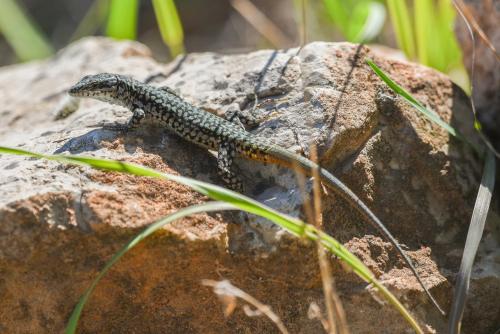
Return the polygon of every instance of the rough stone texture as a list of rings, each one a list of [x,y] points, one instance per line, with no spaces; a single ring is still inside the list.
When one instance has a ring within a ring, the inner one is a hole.
[[[498,130],[500,127],[500,63],[493,52],[484,42],[476,32],[475,37],[476,41],[475,46],[476,55],[474,71],[475,78],[474,83],[474,99],[480,118],[489,134],[495,142],[496,146],[500,148],[500,134]],[[477,22],[497,51],[500,50],[500,30],[499,26],[500,18],[500,2],[492,0],[466,0],[467,8],[474,17]],[[463,51],[464,62],[470,74],[472,59],[472,40],[464,22],[460,16],[457,16],[457,26],[456,28],[457,36]]]
[[[475,193],[477,189],[478,169],[473,154],[389,92],[363,62],[369,56],[417,97],[462,131],[470,133],[470,114],[464,95],[444,76],[422,66],[379,57],[366,48],[350,44],[309,43],[295,58],[296,50],[280,51],[263,50],[244,55],[192,54],[166,65],[155,62],[146,48],[140,44],[95,38],[73,44],[48,61],[3,68],[0,73],[1,144],[46,153],[75,153],[132,161],[165,171],[219,183],[214,155],[152,127],[124,136],[100,128],[99,122],[124,122],[130,113],[119,107],[84,99],[78,111],[60,120],[55,119],[66,89],[86,74],[106,71],[130,75],[141,80],[158,73],[152,84],[171,86],[192,103],[221,114],[230,107],[262,115],[266,118],[254,133],[270,137],[284,147],[307,153],[311,143],[318,144],[322,164],[346,182],[380,217],[399,240],[406,245],[424,280],[443,305],[449,306],[454,275],[457,271]],[[274,327],[267,319],[246,317],[241,310],[225,319],[218,298],[200,284],[200,279],[226,279],[272,307],[292,333],[317,333],[322,329],[318,321],[306,318],[310,302],[323,303],[314,247],[294,239],[264,220],[238,215],[201,215],[179,221],[135,248],[102,281],[85,310],[80,327],[82,333],[109,332],[276,332]],[[60,332],[78,298],[110,256],[143,226],[179,208],[206,200],[201,196],[175,183],[101,172],[49,162],[4,155],[0,157],[0,332]],[[389,243],[381,241],[353,209],[334,196],[323,198],[325,230],[344,242],[387,284],[430,332],[443,332],[447,322],[432,309],[417,283]],[[490,227],[478,258],[463,328],[468,334],[492,331],[500,313],[496,297],[500,294],[498,232]],[[391,307],[380,307],[363,282],[334,262],[334,277],[353,333],[403,333],[409,328]],[[300,216],[301,199],[291,171],[239,160],[248,194],[281,211]]]

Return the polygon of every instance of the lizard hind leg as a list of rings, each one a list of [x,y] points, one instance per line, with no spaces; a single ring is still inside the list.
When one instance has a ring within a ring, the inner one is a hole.
[[[230,143],[225,144],[221,144],[218,151],[218,155],[217,159],[218,165],[218,171],[220,176],[230,189],[239,192],[243,192],[243,186],[241,180],[238,176],[236,167],[234,164],[234,158],[236,151],[235,145]]]
[[[241,110],[236,106],[233,105],[225,111],[224,115],[224,119],[237,125],[246,130],[251,130],[257,128],[267,117],[267,115],[263,116],[255,116],[255,110],[248,111],[246,110]]]

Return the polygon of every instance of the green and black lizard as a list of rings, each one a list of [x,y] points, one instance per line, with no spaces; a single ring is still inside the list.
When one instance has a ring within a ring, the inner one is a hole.
[[[351,205],[359,211],[365,219],[393,244],[412,271],[430,299],[439,311],[444,314],[439,305],[425,286],[408,256],[404,253],[396,240],[374,213],[345,185],[338,179],[326,170],[318,167],[315,163],[301,156],[271,143],[265,139],[247,132],[240,123],[232,122],[200,109],[187,102],[180,97],[171,89],[167,87],[154,87],[122,75],[104,73],[86,76],[69,90],[69,94],[74,97],[88,97],[126,107],[132,111],[133,115],[126,125],[114,127],[125,131],[138,127],[143,120],[147,120],[168,130],[193,143],[210,150],[218,151],[218,169],[222,178],[232,188],[236,190],[242,190],[241,183],[235,172],[233,161],[236,156],[291,168],[297,168],[301,172],[310,176],[315,168],[319,168],[321,180],[327,187],[341,196]]]

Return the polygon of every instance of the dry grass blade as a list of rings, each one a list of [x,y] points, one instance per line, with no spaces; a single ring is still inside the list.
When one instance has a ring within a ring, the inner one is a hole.
[[[464,309],[469,286],[470,277],[474,260],[483,232],[491,200],[493,190],[495,183],[495,176],[496,162],[492,152],[487,151],[482,179],[476,200],[467,236],[461,263],[455,286],[454,295],[448,325],[448,333],[453,334],[460,333],[460,325]]]
[[[303,47],[306,43],[307,45],[307,11],[306,13],[307,0],[301,0],[301,26],[301,47]]]
[[[328,257],[324,248],[318,240],[316,243],[320,272],[325,300],[327,315],[327,319],[323,319],[321,312],[318,307],[316,318],[320,320],[328,333],[334,334],[338,333],[343,334],[349,333],[345,314],[339,297],[334,288],[335,286]],[[310,196],[306,190],[305,181],[305,176],[298,166],[294,166],[294,170],[297,178],[298,184],[304,200],[304,210],[309,224],[314,225],[320,231],[323,224],[322,220],[321,199],[322,187],[318,169],[313,170],[313,190],[314,208],[311,204]],[[314,145],[310,149],[310,157],[313,162],[317,162],[317,151]]]
[[[94,0],[82,19],[80,21],[77,27],[69,39],[69,42],[72,42],[85,36],[96,34],[95,33],[106,20],[109,10],[110,0]]]
[[[314,318],[320,320],[326,332],[330,334],[337,334],[336,322],[333,309],[333,304],[331,296],[331,289],[333,282],[331,275],[331,269],[329,266],[327,258],[324,253],[324,249],[319,241],[316,241],[317,251],[323,290],[327,312],[327,320],[323,316],[321,310],[316,303]],[[315,203],[314,209],[308,192],[306,189],[306,178],[298,165],[294,165],[294,171],[296,175],[298,185],[301,192],[304,204],[303,205],[306,218],[308,223],[318,228],[322,226],[321,213],[319,219],[316,219],[316,210],[322,206]],[[317,187],[316,181],[312,187]],[[311,303],[310,308],[314,306]]]
[[[293,45],[293,42],[261,11],[252,3],[248,0],[232,0],[231,4],[234,9],[256,30],[273,45],[278,48],[284,48]]]
[[[308,314],[308,319],[312,320],[316,320],[320,321],[325,331],[327,331],[329,327],[328,321],[325,319],[319,306],[316,302],[311,302],[308,309],[307,316]]]
[[[345,313],[338,295],[335,290],[335,285],[330,266],[324,247],[317,241],[317,246],[318,256],[327,310],[328,320],[330,327],[330,333],[336,333],[345,334],[349,333]],[[310,159],[317,164],[317,168],[314,168],[312,172],[314,181],[313,186],[314,212],[314,223],[318,229],[322,229],[323,225],[321,203],[321,195],[322,191],[319,172],[318,158],[316,146],[312,144],[310,151]]]
[[[249,294],[233,285],[227,280],[218,281],[203,279],[202,284],[213,288],[214,293],[217,294],[226,305],[225,312],[226,316],[230,315],[236,306],[236,298],[242,299],[247,303],[253,306],[257,310],[252,310],[248,308],[245,308],[245,313],[249,316],[256,316],[265,315],[275,324],[281,333],[288,334],[288,331],[278,316],[273,312],[269,306],[264,304]]]

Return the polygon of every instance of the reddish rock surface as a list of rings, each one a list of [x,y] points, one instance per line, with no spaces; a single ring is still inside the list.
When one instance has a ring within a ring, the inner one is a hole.
[[[1,144],[46,153],[71,153],[126,160],[164,171],[218,183],[214,155],[152,127],[126,136],[101,129],[100,122],[124,122],[130,113],[119,107],[85,99],[77,111],[56,121],[59,106],[68,88],[85,74],[103,72],[129,74],[141,80],[159,73],[153,84],[171,86],[189,101],[219,114],[230,108],[267,115],[254,133],[273,138],[278,144],[298,152],[308,152],[310,142],[319,145],[322,164],[347,183],[376,212],[401,243],[406,245],[427,286],[444,306],[449,307],[454,276],[457,271],[478,182],[478,163],[472,152],[417,113],[387,89],[363,62],[368,56],[449,123],[471,134],[470,113],[464,94],[443,75],[415,64],[382,59],[366,48],[346,43],[310,43],[295,57],[296,50],[280,51],[263,50],[243,55],[192,54],[166,65],[155,62],[146,48],[140,44],[95,38],[78,41],[47,61],[9,67],[0,70],[0,112],[4,121],[0,127]],[[210,289],[201,285],[201,279],[225,279],[272,307],[291,333],[320,333],[320,321],[308,319],[307,310],[312,302],[324,307],[315,247],[290,236],[264,220],[235,214],[206,214],[180,220],[132,249],[103,279],[85,309],[80,324],[80,333],[111,332],[224,332],[277,332],[273,324],[263,317],[249,318],[239,309],[226,319],[220,302]],[[80,296],[109,258],[145,225],[180,208],[208,200],[189,189],[171,182],[129,176],[2,154],[0,164],[0,333],[61,332]],[[419,286],[390,244],[384,241],[340,198],[330,196],[323,198],[325,230],[346,244],[401,299],[428,332],[444,333],[446,322],[431,306]],[[403,333],[409,327],[393,308],[379,304],[366,284],[333,260],[336,286],[344,306],[352,333]],[[500,311],[496,298],[500,289],[497,248],[498,232],[489,226],[475,269],[463,327],[466,333],[492,332]],[[272,207],[293,215],[301,215],[301,197],[292,172],[247,161],[239,161],[248,195]]]

